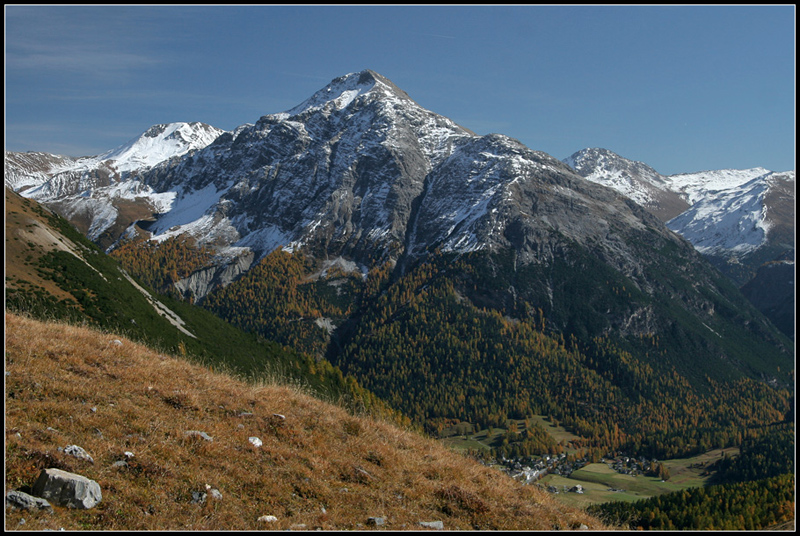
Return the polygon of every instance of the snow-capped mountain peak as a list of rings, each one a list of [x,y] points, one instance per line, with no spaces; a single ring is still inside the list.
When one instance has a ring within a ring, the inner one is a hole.
[[[748,269],[744,267],[747,262],[755,263],[749,270],[754,270],[763,260],[777,260],[794,257],[794,211],[795,171],[773,172],[764,168],[712,170],[664,176],[645,164],[626,159],[607,150],[591,148],[579,151],[564,160],[586,179],[612,188],[640,204],[661,218],[669,228],[687,239],[702,253],[715,259],[718,266],[740,284],[749,277]]]
[[[358,97],[371,92],[378,93],[382,96],[390,96],[404,100],[411,100],[409,96],[386,78],[370,70],[365,70],[360,72],[352,73],[336,78],[329,84],[315,93],[308,99],[284,113],[276,115],[283,119],[317,110],[335,111],[344,109]]]
[[[480,136],[421,106],[385,77],[368,70],[339,77],[287,112],[270,114],[227,133],[200,123],[172,123],[156,125],[125,145],[94,158],[95,165],[49,175],[46,184],[26,189],[26,195],[57,206],[69,219],[82,221],[89,236],[109,246],[125,234],[143,229],[154,241],[185,233],[214,248],[220,256],[258,258],[278,247],[300,247],[366,264],[382,259],[422,258],[434,244],[443,251],[462,252],[514,245],[520,262],[540,262],[553,252],[554,236],[566,237],[578,244],[604,248],[603,258],[613,259],[624,273],[637,273],[625,238],[617,235],[615,229],[639,230],[652,225],[655,218],[629,199],[650,210],[664,222],[687,210],[689,193],[672,190],[683,179],[665,177],[644,163],[628,160],[605,149],[585,149],[562,162],[501,135]],[[73,162],[17,158],[13,174],[6,165],[6,183],[35,185],[40,176],[26,178],[35,161],[69,167]],[[664,227],[665,240],[679,240]],[[722,184],[709,179],[702,185]]]
[[[151,167],[171,158],[184,155],[190,151],[203,148],[210,144],[224,131],[200,122],[177,122],[173,123],[155,125],[139,136],[119,147],[97,157],[100,161],[113,160],[114,167],[120,172],[126,172]]]
[[[664,221],[671,219],[687,209],[689,205],[680,195],[669,188],[665,177],[645,163],[627,159],[609,150],[600,148],[587,148],[575,153],[562,161],[574,168],[579,175],[590,181],[612,188],[646,208]]]
[[[224,131],[203,123],[196,122],[190,123],[178,122],[156,125],[118,148],[96,156],[79,158],[54,157],[33,153],[7,153],[5,164],[5,182],[7,186],[39,202],[58,206],[60,213],[77,224],[93,241],[113,227],[125,228],[134,221],[169,211],[176,192],[158,192],[139,178],[140,173],[166,161],[205,147],[217,139]],[[119,209],[123,205],[136,205],[137,209],[132,212]]]

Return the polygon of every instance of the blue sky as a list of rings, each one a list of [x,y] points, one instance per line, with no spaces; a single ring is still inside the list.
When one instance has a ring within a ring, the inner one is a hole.
[[[99,154],[123,144],[155,124],[176,121],[201,121],[227,130],[297,105],[336,77],[369,68],[389,78],[425,108],[448,117],[479,134],[503,133],[561,159],[585,147],[602,147],[650,165],[663,174],[761,166],[778,172],[795,168],[795,6],[549,6],[232,6],[73,6],[5,6],[5,116],[6,150],[33,150],[78,156]]]

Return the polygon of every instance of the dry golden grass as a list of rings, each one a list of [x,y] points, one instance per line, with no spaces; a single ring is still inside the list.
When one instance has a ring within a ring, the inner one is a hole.
[[[291,386],[272,384],[252,385],[171,356],[166,356],[121,338],[122,346],[113,343],[116,336],[66,324],[44,323],[6,313],[6,491],[31,487],[42,468],[58,467],[98,481],[104,500],[87,512],[56,507],[55,514],[6,511],[6,529],[137,530],[370,529],[369,517],[385,517],[387,530],[420,530],[419,521],[443,521],[445,529],[528,530],[574,529],[583,524],[594,530],[611,528],[585,513],[556,503],[550,496],[449,450],[434,441],[366,416],[353,416],[340,407],[320,401]],[[192,503],[192,492],[206,490],[206,484],[221,491],[223,499],[201,505]],[[72,458],[57,449],[72,444],[81,446],[95,459],[93,463]],[[209,434],[213,442],[185,434],[193,429]],[[135,454],[124,468],[113,464],[124,459],[126,450]],[[259,449],[247,440],[254,435],[264,443]],[[277,522],[258,521],[264,515],[276,516]]]
[[[30,286],[41,288],[57,299],[75,300],[71,295],[60,288],[56,284],[41,277],[31,268],[45,252],[59,250],[80,254],[77,246],[63,237],[52,232],[51,228],[44,220],[42,214],[46,209],[40,207],[33,202],[20,196],[6,187],[5,192],[5,270],[6,288],[18,288],[23,280]]]

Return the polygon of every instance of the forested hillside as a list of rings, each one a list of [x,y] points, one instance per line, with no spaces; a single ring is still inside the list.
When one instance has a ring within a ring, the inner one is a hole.
[[[442,255],[393,281],[391,265],[371,271],[363,280],[361,272],[323,271],[305,256],[279,250],[272,253],[237,282],[212,293],[202,305],[236,325],[319,357],[324,356],[415,422],[435,433],[451,422],[465,421],[481,427],[504,427],[508,419],[524,419],[532,415],[551,415],[584,439],[574,445],[602,453],[621,449],[656,458],[683,456],[715,448],[740,444],[745,438],[757,436],[764,425],[782,421],[789,410],[791,395],[789,389],[775,388],[731,370],[698,374],[696,363],[684,367],[665,357],[674,352],[657,335],[640,337],[633,346],[611,336],[595,336],[588,340],[554,331],[547,313],[540,308],[509,309],[491,299],[499,278],[488,278],[480,259]],[[603,300],[625,300],[630,291],[620,283],[596,298],[599,310]],[[532,454],[533,437],[520,437],[514,453]],[[575,306],[572,313],[554,309],[554,314],[593,315]]]

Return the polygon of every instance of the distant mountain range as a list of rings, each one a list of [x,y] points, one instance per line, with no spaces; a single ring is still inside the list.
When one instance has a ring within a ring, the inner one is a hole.
[[[629,160],[605,149],[584,149],[563,160],[588,180],[610,187],[631,198],[665,221],[668,227],[688,240],[716,266],[739,286],[763,289],[759,296],[754,296],[751,291],[745,293],[788,335],[794,337],[795,171],[775,172],[760,168],[741,170],[718,170],[663,176],[646,164]],[[768,269],[773,262],[785,265],[784,269]]]
[[[794,225],[795,171],[775,172],[760,168],[744,170],[719,170],[663,176],[644,163],[631,161],[604,149],[584,149],[564,160],[590,181],[611,187],[629,197],[659,216],[673,230],[685,237],[701,252],[710,256],[738,258],[740,262],[764,249],[771,249],[775,258],[767,260],[779,260],[788,252],[793,259],[794,242],[792,230]]]
[[[288,129],[299,122],[285,119],[306,116],[314,111],[345,109],[360,93],[383,91],[384,101],[394,101],[392,106],[408,115],[415,132],[395,131],[395,149],[404,147],[397,140],[415,138],[411,145],[423,153],[431,169],[446,158],[453,167],[461,154],[453,149],[478,136],[418,106],[402,106],[413,102],[404,92],[382,77],[376,89],[367,75],[360,83],[352,77],[342,77],[287,113],[263,117],[258,125],[245,125],[229,133],[201,123],[174,123],[154,126],[121,147],[97,156],[79,158],[41,153],[5,153],[5,182],[9,188],[53,207],[78,225],[93,240],[109,247],[135,223],[157,218],[158,223],[147,228],[158,239],[188,231],[209,243],[218,235],[228,235],[222,239],[234,255],[242,254],[238,247],[253,249],[262,255],[276,246],[308,241],[304,230],[320,225],[307,210],[305,219],[263,226],[252,231],[255,215],[240,216],[241,223],[211,216],[223,201],[233,197],[230,170],[247,164],[241,150],[247,144],[250,153],[257,152],[252,133],[270,131],[270,138],[277,138],[272,122]],[[610,187],[643,206],[685,238],[741,287],[755,276],[762,263],[778,261],[794,262],[795,171],[775,172],[760,168],[744,170],[719,170],[663,176],[645,163],[632,161],[605,149],[584,149],[563,160],[588,181]],[[451,216],[437,216],[436,224],[449,224],[447,231],[483,216],[480,211],[489,199],[484,183],[476,185],[481,195],[469,197],[470,206],[429,206]],[[360,205],[356,208],[361,215],[364,198],[354,193],[367,193],[365,208],[386,206],[386,195],[417,196],[420,186],[397,182],[393,191],[376,189],[347,193]],[[369,222],[369,234],[415,241],[414,235],[404,236],[403,214],[375,214],[381,223]],[[214,147],[168,172],[172,176],[181,173],[195,177],[193,184],[152,179],[161,176],[166,163],[215,143]],[[448,237],[450,244],[462,249],[483,247],[462,233]],[[355,140],[343,139],[328,140],[317,149],[331,155]],[[339,161],[332,173],[343,173],[353,162]],[[292,169],[291,174],[308,176],[307,170]],[[365,118],[346,117],[347,121],[364,123]],[[294,213],[296,207],[281,207],[286,214]],[[226,153],[236,139],[237,151]],[[305,141],[311,141],[311,132],[305,132]],[[428,239],[433,229],[423,228]],[[441,239],[444,233],[438,228],[435,235]],[[240,190],[244,184],[240,179],[235,186]],[[289,191],[299,185],[286,183]],[[214,190],[208,189],[213,174]],[[161,165],[161,173],[150,168]],[[314,173],[320,172],[315,160]]]
[[[458,419],[489,425],[512,415],[553,414],[587,437],[587,444],[645,449],[660,456],[734,442],[738,427],[757,427],[784,418],[794,359],[792,344],[691,243],[669,228],[692,208],[724,202],[728,208],[767,201],[766,219],[753,218],[753,209],[740,211],[741,241],[718,240],[697,246],[754,254],[764,246],[753,238],[788,215],[784,195],[793,194],[794,174],[757,173],[748,179],[736,172],[664,178],[650,168],[601,150],[587,150],[562,161],[501,134],[478,135],[417,104],[387,78],[368,70],[339,77],[296,107],[222,133],[200,123],[159,125],[120,149],[95,157],[78,159],[33,153],[5,153],[6,186],[57,211],[159,291],[171,292],[198,303],[237,326],[333,363],[404,414],[430,426]],[[709,218],[721,238],[730,227],[721,210]],[[202,252],[189,270],[187,248]],[[719,175],[735,176],[720,194]],[[695,239],[689,220],[681,231]]]
[[[398,140],[414,140],[411,145],[424,154],[412,160],[432,168],[441,160],[456,168],[458,158],[473,158],[476,154],[451,153],[454,147],[479,137],[446,119],[415,106],[402,106],[413,101],[384,77],[377,90],[366,77],[362,82],[344,76],[287,113],[263,117],[257,125],[244,125],[229,133],[199,122],[156,125],[124,145],[100,155],[80,158],[42,153],[5,153],[5,186],[48,205],[77,225],[90,239],[110,248],[122,237],[130,237],[138,225],[159,240],[185,233],[220,246],[220,265],[180,285],[200,299],[216,284],[225,284],[248,268],[254,259],[279,245],[302,244],[310,239],[305,232],[323,222],[321,207],[297,206],[287,203],[293,191],[306,192],[308,186],[285,181],[286,195],[275,197],[275,209],[285,215],[283,223],[259,224],[261,205],[249,211],[238,208],[237,220],[231,220],[221,205],[242,207],[246,204],[233,199],[246,188],[258,187],[230,175],[253,175],[239,171],[263,156],[254,156],[260,149],[253,133],[269,131],[272,144],[281,144],[271,123],[287,128],[298,122],[285,119],[306,116],[314,111],[344,109],[361,93],[383,91],[384,98],[409,115],[416,131],[391,134]],[[631,161],[606,149],[584,149],[563,160],[584,178],[615,190],[647,209],[685,238],[740,287],[755,279],[752,286],[769,287],[774,300],[757,299],[758,307],[790,336],[794,335],[794,271],[795,171],[775,172],[760,168],[744,170],[719,170],[664,176],[644,163]],[[417,199],[424,186],[409,180],[367,188],[361,179],[355,192],[351,187],[337,202],[337,210],[354,211],[360,220],[372,208],[387,206],[388,195],[406,198],[395,214],[373,211],[377,222],[368,222],[367,237],[361,229],[359,239],[391,236],[400,243],[419,239],[406,228],[411,199]],[[414,220],[413,226],[427,238],[446,239],[456,249],[481,249],[472,231],[450,236],[452,230],[484,216],[492,187],[482,181],[468,183],[480,192],[472,196],[457,183],[453,189],[465,197],[460,205],[456,197],[425,196],[430,213],[439,212],[433,222]],[[346,145],[364,150],[353,138],[363,135],[350,127],[316,149],[330,156]],[[305,157],[305,164],[282,162],[283,175],[312,177],[308,170],[296,166],[310,165],[311,157]],[[169,163],[215,143],[212,148],[168,171],[164,169]],[[164,173],[191,175],[194,183],[162,182]],[[353,174],[352,161],[339,161],[331,172]],[[789,263],[792,270],[760,270],[761,266],[772,262]],[[315,174],[319,171],[318,158],[313,165]],[[428,183],[440,182],[433,175]]]

